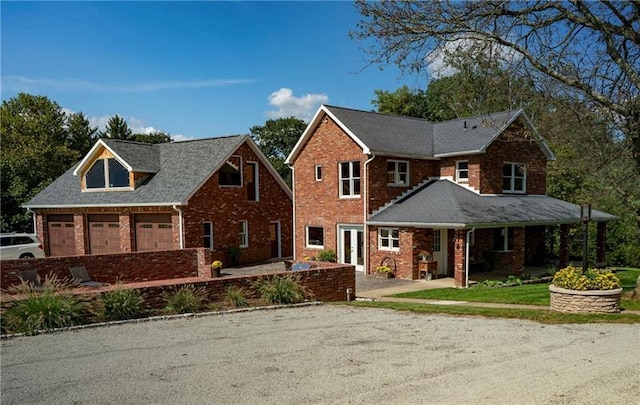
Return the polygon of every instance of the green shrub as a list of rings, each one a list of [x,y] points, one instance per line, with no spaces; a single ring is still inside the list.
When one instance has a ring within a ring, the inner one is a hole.
[[[484,281],[478,283],[475,287],[478,288],[488,288],[501,287],[505,284],[501,281],[495,280],[482,280]]]
[[[504,284],[517,285],[519,286],[523,284],[522,280],[518,277],[513,275],[509,275],[506,280]]]
[[[132,289],[119,288],[112,291],[106,292],[102,294],[102,314],[104,319],[108,321],[124,320],[137,318],[143,315],[144,311],[142,307],[144,300],[141,293],[138,290]]]
[[[336,252],[330,249],[324,249],[326,250],[322,250],[318,253],[317,260],[323,262],[336,262]]]
[[[67,327],[79,324],[89,315],[90,308],[89,304],[80,298],[69,293],[69,289],[72,285],[67,279],[60,280],[53,276],[47,276],[43,284],[39,288],[28,282],[24,282],[7,290],[12,294],[22,294],[22,298],[9,302],[3,316],[3,326],[9,333],[24,333],[28,335],[33,335],[39,331]]]
[[[203,301],[206,295],[206,291],[202,288],[196,287],[190,284],[180,287],[177,291],[164,295],[167,302],[165,309],[167,313],[171,314],[194,313],[199,311],[202,307]]]
[[[620,280],[609,270],[588,269],[585,273],[582,269],[571,265],[556,272],[553,279],[552,283],[557,287],[574,290],[584,291],[587,290],[612,290],[620,287]]]
[[[267,302],[277,304],[289,304],[302,302],[306,299],[311,297],[311,295],[304,286],[301,285],[299,275],[287,275],[283,276],[274,276],[270,278],[265,278],[255,282],[254,286],[259,293],[262,299]]]
[[[235,308],[242,308],[249,307],[250,305],[247,299],[247,294],[246,290],[242,287],[229,286],[225,291],[223,298],[225,303]]]

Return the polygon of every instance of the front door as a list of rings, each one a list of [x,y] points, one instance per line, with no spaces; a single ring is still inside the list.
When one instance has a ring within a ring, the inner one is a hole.
[[[447,229],[433,229],[433,244],[432,248],[433,260],[438,262],[438,275],[447,275]]]
[[[355,266],[356,271],[364,271],[364,232],[362,226],[346,225],[339,225],[339,263],[350,264]]]

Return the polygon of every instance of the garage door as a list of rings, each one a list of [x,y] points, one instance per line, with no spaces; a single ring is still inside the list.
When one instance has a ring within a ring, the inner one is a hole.
[[[171,218],[171,214],[140,214],[135,217],[136,223],[136,246],[138,251],[165,250],[169,250],[174,249],[173,242],[173,236]]]
[[[48,229],[48,236],[49,256],[71,256],[76,254],[73,215],[47,215]]]
[[[88,222],[89,228],[90,252],[92,254],[104,254],[117,253],[121,252],[118,217],[117,215],[91,215]]]

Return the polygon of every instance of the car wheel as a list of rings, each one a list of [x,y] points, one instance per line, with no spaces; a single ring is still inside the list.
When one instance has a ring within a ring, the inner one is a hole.
[[[21,255],[20,255],[19,259],[30,259],[34,258],[34,255],[30,253],[26,253]]]

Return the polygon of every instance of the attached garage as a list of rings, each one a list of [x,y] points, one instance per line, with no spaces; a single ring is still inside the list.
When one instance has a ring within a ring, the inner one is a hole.
[[[56,214],[47,216],[47,223],[49,256],[71,256],[76,254],[74,227],[73,216],[72,214]]]
[[[136,251],[168,250],[174,249],[173,240],[173,230],[171,214],[135,214],[136,247]]]
[[[101,215],[94,214],[88,216],[89,239],[90,251],[91,254],[104,254],[117,253],[121,252],[120,241],[120,228],[117,214]]]

